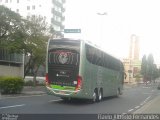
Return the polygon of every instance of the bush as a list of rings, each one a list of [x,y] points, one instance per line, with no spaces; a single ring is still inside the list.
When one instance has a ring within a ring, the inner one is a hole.
[[[24,83],[23,79],[20,77],[0,77],[0,90],[2,94],[13,94],[20,93],[22,91]]]

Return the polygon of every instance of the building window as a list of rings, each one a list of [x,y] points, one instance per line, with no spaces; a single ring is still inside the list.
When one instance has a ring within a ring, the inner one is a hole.
[[[19,3],[19,0],[17,0],[17,3]]]
[[[8,3],[8,0],[5,0],[5,3]]]
[[[27,10],[30,10],[30,6],[27,6]]]
[[[12,0],[10,0],[10,3],[12,3]]]
[[[32,8],[32,10],[35,10],[35,5],[33,5]]]
[[[1,3],[3,1],[1,0],[0,0]]]

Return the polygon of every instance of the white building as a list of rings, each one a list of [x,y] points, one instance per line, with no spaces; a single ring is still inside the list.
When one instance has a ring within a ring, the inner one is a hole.
[[[53,27],[55,31],[63,31],[64,27],[63,23],[65,18],[63,15],[63,14],[65,11],[64,6],[65,0],[0,0],[0,5],[3,5],[9,8],[13,11],[14,11],[24,17],[27,18],[34,15],[38,16],[38,15],[42,16],[46,18],[46,22]]]

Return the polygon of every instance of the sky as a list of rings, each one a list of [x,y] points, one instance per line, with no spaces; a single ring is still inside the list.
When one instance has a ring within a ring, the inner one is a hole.
[[[65,29],[81,29],[81,34],[71,34],[65,33],[65,37],[85,39],[91,41],[99,46],[108,53],[113,55],[121,59],[123,58],[127,58],[129,53],[129,46],[132,34],[136,35],[140,42],[140,60],[144,54],[148,55],[148,54],[152,53],[156,63],[160,63],[160,6],[160,0],[66,0],[65,9],[66,7],[65,18]],[[105,15],[99,15],[96,13],[108,13]]]

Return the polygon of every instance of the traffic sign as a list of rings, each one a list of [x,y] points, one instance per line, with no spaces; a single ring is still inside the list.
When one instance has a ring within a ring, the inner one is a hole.
[[[81,33],[81,29],[64,29],[64,33]]]

